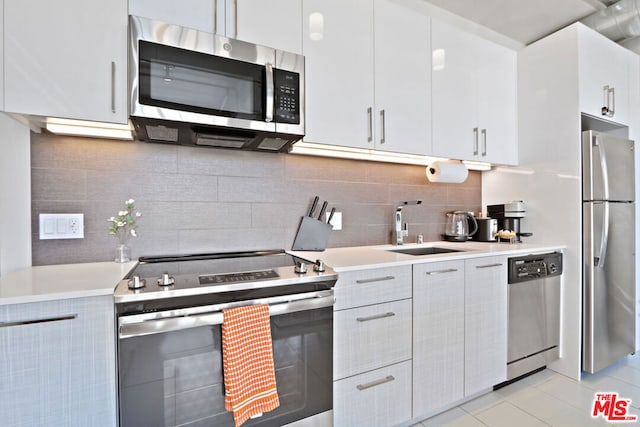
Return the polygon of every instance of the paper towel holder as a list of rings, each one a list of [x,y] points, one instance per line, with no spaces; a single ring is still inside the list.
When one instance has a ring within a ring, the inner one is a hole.
[[[429,164],[426,168],[426,176],[428,181],[438,183],[440,182],[445,183],[462,183],[467,179],[468,173],[468,169],[464,163],[464,162],[457,160],[446,160],[442,161],[435,161]]]

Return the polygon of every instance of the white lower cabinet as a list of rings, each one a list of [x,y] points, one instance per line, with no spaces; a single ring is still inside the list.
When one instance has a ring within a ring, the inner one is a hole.
[[[411,419],[412,304],[411,300],[412,266],[378,268],[340,273],[335,289],[336,301],[334,316],[334,426],[388,426],[397,424]]]
[[[464,291],[464,260],[414,265],[413,320],[413,416],[431,413],[438,409],[464,397]]]
[[[109,296],[92,297],[0,306],[0,412],[3,426],[116,426],[116,376],[113,298]]]
[[[450,261],[414,265],[413,280],[413,417],[432,414],[456,402],[486,390],[506,379],[507,335],[507,266],[505,257],[485,257],[466,260]]]
[[[363,426],[372,427],[376,426],[385,427],[396,425],[411,419],[411,361],[409,360],[334,382],[334,426],[339,427]]]

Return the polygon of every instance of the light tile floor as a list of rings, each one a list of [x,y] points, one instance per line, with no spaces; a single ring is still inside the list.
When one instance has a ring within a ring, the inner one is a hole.
[[[632,399],[629,415],[640,415],[640,354],[636,354],[594,375],[586,375],[578,382],[547,369],[503,388],[480,397],[415,425],[414,427],[433,427],[437,426],[470,427],[480,426],[501,427],[555,426],[564,427],[607,426],[640,426],[640,421],[629,423],[609,423],[600,417],[595,419],[590,416],[595,392],[618,392],[620,398]]]

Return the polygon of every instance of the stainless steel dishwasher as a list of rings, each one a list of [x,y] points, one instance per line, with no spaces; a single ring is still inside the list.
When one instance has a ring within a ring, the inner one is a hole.
[[[559,358],[561,280],[562,268],[562,253],[554,252],[542,254],[514,257],[508,258],[508,289],[509,303],[507,382],[544,366],[548,363]]]

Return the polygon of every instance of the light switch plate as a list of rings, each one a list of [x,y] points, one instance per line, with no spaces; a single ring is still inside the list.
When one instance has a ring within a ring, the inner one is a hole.
[[[84,214],[80,213],[74,214],[41,214],[39,216],[39,237],[41,240],[62,239],[80,239],[84,238]]]

